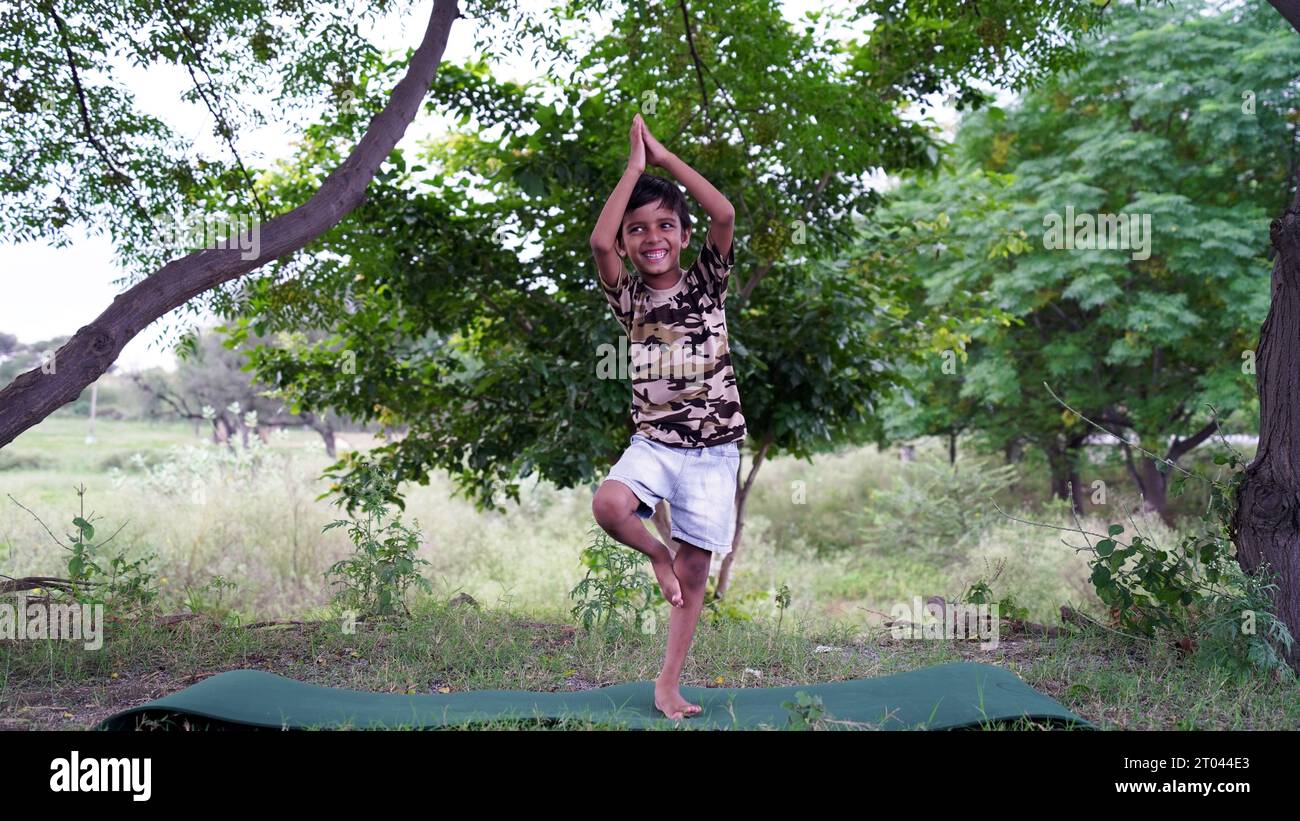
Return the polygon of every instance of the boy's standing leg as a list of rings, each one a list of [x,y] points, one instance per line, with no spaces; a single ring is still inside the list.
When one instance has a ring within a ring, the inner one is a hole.
[[[713,552],[677,539],[677,554],[673,561],[674,572],[680,584],[684,605],[671,611],[665,660],[659,676],[655,683],[655,707],[670,718],[677,719],[700,713],[701,705],[688,702],[681,694],[679,684],[682,670],[702,609]]]

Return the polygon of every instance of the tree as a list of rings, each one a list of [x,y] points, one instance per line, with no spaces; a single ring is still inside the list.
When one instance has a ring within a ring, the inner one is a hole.
[[[1290,201],[1280,216],[1270,223],[1269,232],[1274,258],[1271,279],[1271,305],[1261,330],[1257,350],[1257,382],[1260,410],[1260,441],[1254,458],[1246,468],[1237,492],[1231,532],[1241,567],[1252,575],[1267,570],[1277,577],[1277,587],[1270,593],[1279,617],[1295,635],[1300,626],[1300,473],[1295,466],[1300,465],[1300,396],[1294,389],[1295,377],[1300,368],[1294,341],[1300,333],[1300,188],[1292,184]],[[1291,0],[1271,0],[1271,4],[1300,33],[1300,4]],[[1300,669],[1300,644],[1293,645],[1287,661]]]
[[[0,382],[7,383],[26,370],[39,367],[42,363],[51,361],[55,349],[67,341],[68,336],[60,336],[28,344],[18,341],[17,337],[9,334],[0,334]]]
[[[227,345],[219,333],[210,330],[194,334],[175,374],[132,374],[132,382],[143,392],[165,407],[171,414],[196,422],[205,421],[211,425],[213,441],[233,446],[232,436],[237,432],[247,447],[249,426],[245,420],[252,413],[257,434],[265,441],[270,428],[308,427],[321,436],[327,455],[336,458],[335,432],[342,419],[328,408],[320,413],[289,413],[284,402],[271,396],[271,389],[254,381],[246,368],[246,353]]]
[[[438,67],[452,23],[460,16],[456,0],[436,0],[419,48],[410,57],[407,72],[350,154],[330,173],[305,203],[260,224],[270,211],[239,156],[212,175],[169,158],[165,125],[132,111],[120,89],[91,83],[91,69],[106,69],[110,45],[121,41],[144,62],[160,59],[183,64],[195,79],[194,95],[212,110],[215,131],[233,147],[233,131],[223,94],[247,80],[251,66],[270,63],[282,48],[294,55],[288,29],[304,37],[321,10],[304,4],[292,8],[283,29],[275,17],[283,9],[260,0],[199,3],[177,12],[169,6],[140,2],[126,15],[111,6],[64,19],[51,0],[41,0],[35,16],[25,7],[1,12],[6,102],[0,133],[5,141],[3,156],[17,158],[0,191],[4,224],[23,239],[58,231],[73,221],[98,222],[92,209],[102,205],[121,220],[119,252],[137,262],[158,257],[159,251],[132,237],[159,238],[157,208],[181,202],[220,203],[226,194],[249,200],[257,219],[252,252],[229,238],[169,262],[115,298],[109,307],[56,351],[52,368],[28,370],[0,391],[0,448],[77,395],[111,366],[127,342],[156,318],[271,261],[293,254],[332,228],[363,201],[365,192],[420,107]],[[320,42],[307,42],[305,59],[285,63],[285,84],[293,91],[316,87],[348,52],[330,50],[339,42],[356,49],[363,40],[336,19]],[[132,152],[135,138],[156,140],[144,152]],[[50,185],[59,192],[51,203],[44,200]],[[47,97],[51,89],[69,89],[61,96]],[[64,184],[69,164],[74,168],[71,183]],[[141,31],[154,33],[142,43]]]
[[[1265,248],[1255,240],[1270,211],[1284,203],[1292,183],[1295,122],[1300,116],[1294,72],[1257,56],[1300,57],[1300,43],[1270,9],[1258,7],[1244,24],[1235,10],[1208,17],[1198,3],[1142,11],[1120,6],[1082,65],[1038,87],[1008,112],[990,109],[969,118],[956,140],[962,167],[919,190],[899,192],[895,218],[934,252],[913,257],[938,302],[974,291],[987,293],[991,307],[1011,311],[1016,323],[985,325],[961,370],[928,369],[925,392],[910,416],[953,410],[999,447],[1018,433],[1036,443],[1049,459],[1053,492],[1083,510],[1078,461],[1089,427],[1067,412],[1042,388],[1046,382],[1082,414],[1161,457],[1138,456],[1124,443],[1123,459],[1148,508],[1174,524],[1166,502],[1166,463],[1175,463],[1217,430],[1210,405],[1222,416],[1251,409],[1246,355],[1268,307],[1262,281]],[[1260,109],[1246,116],[1237,89],[1250,89]],[[1062,220],[1074,246],[1062,245],[1051,226]],[[1117,243],[1114,228],[1122,218],[1125,230]],[[1234,38],[1220,35],[1231,24]]]

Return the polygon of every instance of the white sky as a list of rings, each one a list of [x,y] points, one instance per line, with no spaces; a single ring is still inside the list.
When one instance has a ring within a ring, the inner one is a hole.
[[[21,341],[28,343],[74,332],[105,309],[119,290],[111,283],[125,274],[112,263],[113,254],[108,238],[71,230],[72,244],[60,249],[38,242],[19,244],[0,242],[4,300],[0,302],[0,331],[16,334]],[[123,62],[118,76],[136,96],[138,105],[158,118],[206,152],[216,153],[222,150],[211,133],[211,117],[205,108],[181,102],[179,94],[191,84],[183,69],[154,66],[143,70]],[[174,367],[174,358],[168,347],[175,333],[161,340],[165,326],[178,327],[177,311],[146,328],[127,345],[116,364],[125,371],[154,366]],[[418,46],[433,0],[408,5],[406,13],[389,15],[367,34],[380,50],[399,50]],[[242,157],[254,166],[291,155],[291,141],[299,135],[280,122],[258,130],[240,134],[237,144]],[[473,57],[473,21],[467,18],[454,24],[443,60],[459,63]],[[407,131],[400,145],[408,148],[424,137],[446,130],[448,121],[422,113]],[[496,75],[523,82],[539,74],[525,57],[493,65]],[[810,0],[787,0],[783,4],[786,20],[797,21],[809,10],[828,5]],[[957,118],[951,108],[930,112],[936,121],[949,128]],[[526,0],[522,4],[535,9],[547,4]]]

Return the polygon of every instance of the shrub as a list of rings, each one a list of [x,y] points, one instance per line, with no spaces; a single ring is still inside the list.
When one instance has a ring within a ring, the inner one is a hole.
[[[52,599],[68,598],[82,605],[100,604],[120,617],[137,614],[152,609],[158,595],[154,574],[147,566],[157,557],[151,554],[130,561],[122,551],[110,552],[103,549],[118,535],[124,525],[103,541],[95,542],[96,532],[95,523],[103,518],[85,510],[85,488],[83,484],[75,489],[79,500],[78,512],[70,519],[75,532],[66,534],[67,542],[60,540],[41,519],[11,496],[9,498],[33,516],[59,546],[68,551],[67,579],[53,581],[49,588]]]
[[[1112,607],[1112,619],[1123,628],[1145,636],[1167,635],[1185,649],[1194,649],[1201,662],[1226,667],[1238,675],[1248,670],[1270,672],[1288,679],[1294,674],[1284,660],[1293,640],[1285,624],[1276,617],[1267,593],[1273,587],[1264,576],[1251,578],[1239,569],[1230,535],[1237,490],[1243,478],[1244,459],[1229,446],[1227,454],[1216,454],[1214,463],[1227,465],[1232,472],[1226,483],[1203,475],[1185,472],[1170,483],[1170,496],[1182,495],[1189,477],[1204,481],[1209,491],[1209,501],[1198,529],[1186,535],[1176,547],[1167,551],[1139,533],[1126,544],[1117,538],[1126,531],[1122,525],[1110,524],[1107,536],[1093,545],[1092,582],[1101,600]],[[1163,459],[1156,464],[1163,474],[1172,468]]]
[[[346,507],[350,501],[360,505],[362,517],[336,520],[326,525],[324,531],[344,526],[355,547],[355,555],[335,563],[325,574],[327,578],[333,577],[341,587],[335,594],[334,603],[340,609],[353,611],[360,617],[394,615],[399,607],[405,616],[411,615],[404,598],[412,585],[428,592],[432,585],[419,573],[418,566],[430,563],[415,557],[421,542],[418,519],[411,528],[403,524],[400,516],[384,524],[389,514],[388,503],[393,491],[393,484],[377,467],[369,466],[343,479],[347,487],[334,504]]]
[[[1015,464],[992,465],[982,460],[959,460],[956,469],[944,460],[929,458],[905,464],[894,488],[872,491],[866,515],[868,524],[863,533],[864,542],[873,550],[893,549],[903,542],[936,559],[951,560],[963,557],[969,548],[975,545],[996,515],[977,501],[1005,490],[1016,481],[1018,468]]]
[[[590,543],[581,553],[580,560],[586,568],[586,576],[570,591],[569,598],[579,600],[570,612],[588,632],[599,626],[611,631],[623,630],[629,623],[639,632],[653,632],[655,628],[655,605],[664,599],[655,578],[641,569],[649,561],[642,553],[611,540],[601,527],[592,526]]]

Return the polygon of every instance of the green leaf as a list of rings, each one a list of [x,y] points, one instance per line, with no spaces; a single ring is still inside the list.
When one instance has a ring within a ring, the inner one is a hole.
[[[80,541],[89,541],[93,540],[95,531],[92,525],[82,517],[79,516],[73,519],[73,524],[80,529]]]

